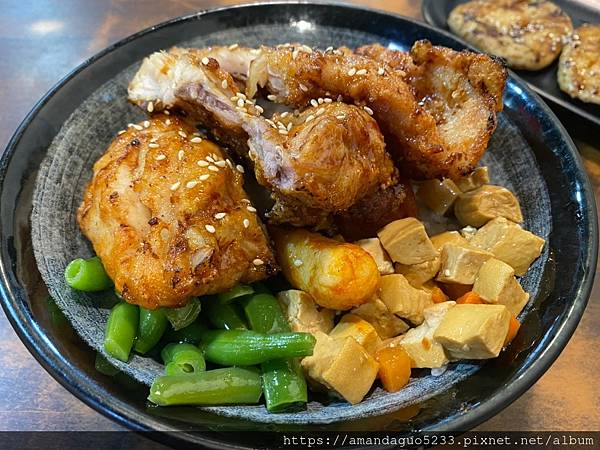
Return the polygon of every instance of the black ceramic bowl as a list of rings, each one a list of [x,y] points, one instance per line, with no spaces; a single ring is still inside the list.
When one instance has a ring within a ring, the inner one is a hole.
[[[548,239],[545,252],[522,282],[533,297],[521,318],[523,322],[519,336],[499,358],[483,364],[458,363],[440,377],[431,377],[427,371],[418,372],[408,388],[393,395],[376,389],[359,405],[352,407],[342,402],[313,401],[305,412],[282,415],[267,415],[262,407],[194,408],[149,408],[145,402],[146,384],[157,368],[139,356],[121,368],[130,375],[109,379],[93,370],[94,353],[78,336],[98,349],[107,309],[97,308],[98,298],[75,294],[65,287],[61,272],[68,260],[91,251],[75,225],[74,214],[84,185],[91,176],[91,165],[125,123],[137,120],[143,114],[125,101],[127,82],[145,54],[174,45],[203,45],[211,43],[272,44],[297,41],[320,47],[363,44],[376,41],[406,50],[416,39],[429,38],[434,44],[463,48],[452,36],[403,17],[342,5],[276,3],[223,9],[177,19],[141,32],[110,47],[75,70],[41,100],[18,129],[0,160],[0,211],[1,291],[4,310],[24,343],[45,368],[70,391],[97,410],[135,430],[185,431],[178,438],[220,447],[240,439],[240,435],[207,436],[202,430],[224,429],[397,430],[467,430],[490,417],[513,401],[541,376],[565,346],[583,313],[591,286],[597,254],[596,214],[592,192],[571,139],[546,105],[516,77],[511,76],[506,89],[505,107],[484,161],[492,170],[492,181],[514,190],[523,207],[526,227]],[[76,335],[69,326],[58,326],[46,306],[47,286],[77,331]]]

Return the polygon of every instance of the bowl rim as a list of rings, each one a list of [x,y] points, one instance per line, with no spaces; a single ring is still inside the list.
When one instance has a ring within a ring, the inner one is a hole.
[[[471,408],[463,414],[444,422],[440,426],[423,428],[423,431],[466,431],[491,418],[519,397],[545,373],[564,348],[577,327],[587,304],[593,284],[598,250],[598,226],[595,199],[590,182],[574,143],[562,124],[546,104],[520,77],[509,71],[510,77],[535,100],[562,137],[575,163],[575,168],[582,181],[583,201],[587,206],[587,229],[589,240],[585,254],[584,266],[589,270],[584,271],[577,294],[567,311],[566,318],[527,370],[511,383],[510,388],[495,392],[483,402]],[[62,355],[39,326],[25,302],[21,301],[9,281],[7,268],[11,263],[0,258],[0,299],[6,316],[19,337],[28,350],[49,374],[78,399],[110,419],[134,431],[153,431],[174,432],[180,429],[161,422],[151,415],[137,411],[126,402],[111,396],[108,391],[78,370]],[[233,9],[237,10],[286,5],[330,7],[357,12],[363,11],[392,17],[430,30],[465,44],[451,34],[416,19],[377,9],[356,5],[302,0],[298,1],[268,1],[207,9],[170,19],[132,34],[110,45],[84,61],[61,79],[41,97],[19,125],[0,156],[0,195],[4,190],[7,168],[23,134],[49,100],[69,81],[75,77],[84,69],[114,50],[147,34],[184,22],[201,19],[205,15]],[[202,439],[204,444],[214,448],[244,448],[239,446],[218,441],[204,435]]]

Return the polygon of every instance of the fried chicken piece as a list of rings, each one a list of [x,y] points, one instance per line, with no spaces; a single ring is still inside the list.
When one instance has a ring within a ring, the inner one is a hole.
[[[576,30],[571,39],[565,46],[559,59],[558,82],[561,89],[572,97],[577,98],[585,102],[600,104],[600,25],[584,24]]]
[[[459,5],[450,12],[447,23],[451,31],[483,51],[504,58],[509,66],[516,69],[539,70],[551,64],[560,54],[564,39],[572,32],[573,26],[570,17],[553,2],[541,0],[473,0]]]
[[[507,73],[502,65],[488,56],[467,51],[458,52],[448,48],[435,46],[424,40],[415,43],[409,53],[386,49],[378,44],[359,48],[357,52],[376,59],[394,68],[409,83],[420,105],[435,119],[438,133],[454,164],[464,168],[464,172],[470,172],[482,156],[496,127],[496,113],[503,109],[502,99]]]
[[[184,305],[189,297],[223,292],[239,282],[250,283],[266,278],[278,269],[264,229],[242,187],[243,177],[218,146],[195,135],[195,128],[178,117],[159,114],[148,121],[131,126],[114,140],[105,153],[94,165],[93,178],[87,187],[78,214],[79,225],[101,259],[117,290],[126,301],[151,309],[162,306],[173,307]]]
[[[230,75],[221,69],[217,61],[202,51],[175,49],[168,53],[160,52],[147,57],[129,87],[129,99],[143,107],[153,101],[153,108],[178,107],[188,112],[190,116],[210,127],[226,142],[253,161],[257,182],[273,191],[277,204],[270,214],[280,222],[294,216],[301,225],[313,225],[329,214],[347,209],[361,198],[395,182],[395,170],[376,122],[363,110],[355,106],[332,102],[307,110],[297,117],[289,117],[284,125],[282,117],[276,118],[277,123],[260,115],[261,108],[238,91]],[[301,211],[321,212],[305,215]],[[286,214],[285,208],[294,210]]]
[[[341,96],[346,100],[365,106],[373,115],[384,133],[388,151],[394,156],[401,170],[412,178],[460,177],[474,168],[486,147],[489,137],[495,126],[495,113],[500,104],[506,75],[503,66],[486,56],[468,52],[457,52],[420,41],[415,44],[410,56],[417,66],[414,87],[403,70],[394,70],[383,61],[377,61],[370,57],[344,52],[325,52],[287,47],[274,48],[262,47],[259,55],[250,63],[246,92],[249,97],[254,96],[259,86],[266,88],[276,101],[297,107],[305,106],[313,98],[327,96]],[[456,129],[469,120],[474,120],[474,131]],[[427,96],[434,97],[431,102],[425,101]]]

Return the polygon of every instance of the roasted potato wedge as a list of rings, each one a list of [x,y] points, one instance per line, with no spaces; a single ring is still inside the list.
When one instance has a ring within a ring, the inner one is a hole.
[[[371,255],[357,245],[341,242],[301,229],[287,229],[272,227],[269,232],[275,244],[276,256],[288,281],[296,288],[311,294],[316,303],[323,307],[339,310],[347,310],[367,302],[376,294],[380,276],[377,265]]]

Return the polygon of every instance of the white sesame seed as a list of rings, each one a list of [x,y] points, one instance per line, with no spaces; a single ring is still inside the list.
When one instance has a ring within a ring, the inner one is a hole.
[[[245,99],[247,100],[244,100],[246,105],[253,105],[254,103],[253,101],[249,100]]]
[[[236,43],[231,45],[227,48],[230,50],[234,50],[238,48],[240,46]]]
[[[245,172],[245,170],[243,166],[238,164],[237,166],[236,164],[236,168],[238,172],[243,173]]]
[[[241,92],[238,92],[237,94],[238,98],[240,98],[244,100],[248,99],[247,98],[245,94]]]
[[[318,109],[316,113],[316,116],[319,116],[323,114],[324,112],[325,114],[325,108],[322,108],[322,107]]]
[[[143,123],[144,128],[148,128],[150,126],[150,122],[147,120],[146,119]]]
[[[275,122],[273,120],[269,119],[265,119],[266,122],[272,126],[275,126]]]
[[[158,137],[154,137],[150,139],[150,143],[155,143],[158,139]]]
[[[303,265],[303,262],[299,259],[295,259],[293,263],[295,265],[293,266],[299,267]]]
[[[208,57],[203,57],[201,61],[203,65],[207,65],[209,64],[209,60]]]
[[[151,101],[150,101],[147,106],[147,111],[150,112],[150,113],[154,111],[154,103]]]
[[[253,260],[253,264],[256,266],[260,266],[264,264],[264,261],[258,258],[257,258]]]
[[[226,215],[226,213],[224,212],[219,212],[214,215],[215,219],[219,220],[224,218]]]
[[[194,180],[193,180],[186,183],[186,187],[187,189],[191,189],[195,187],[199,182]]]
[[[265,111],[264,110],[260,105],[255,105],[255,109],[261,114]]]
[[[178,160],[180,161],[182,160],[184,156],[184,152],[183,150],[179,150],[178,153]]]
[[[160,154],[155,157],[155,160],[160,161],[166,159],[166,156],[164,154]]]
[[[363,69],[365,68],[358,70],[356,71],[356,75],[363,75],[367,74],[367,69]]]
[[[228,87],[228,83],[226,79],[225,79],[221,81],[221,86],[223,89],[227,89]]]
[[[333,100],[330,98],[325,98],[323,99],[324,103],[332,103]]]
[[[144,128],[143,127],[139,125],[136,124],[132,124],[132,127],[137,130],[140,131]]]
[[[165,125],[169,126],[170,124],[171,126],[171,121],[170,119],[166,119],[165,121]]]
[[[451,273],[449,269],[447,269],[444,271],[444,275],[447,277],[448,277],[452,274]]]
[[[379,76],[380,75],[381,76],[385,74],[385,69],[381,67],[380,67],[377,72]]]
[[[165,110],[162,112],[166,115],[170,115],[170,111],[169,110]]]
[[[238,99],[238,98],[237,94],[233,96],[229,99],[232,101],[237,101]]]
[[[366,106],[363,106],[363,108],[369,115],[373,115],[374,112],[373,111],[370,107]]]
[[[276,95],[270,94],[266,96],[269,101],[275,101],[277,99]]]
[[[324,101],[323,98],[318,98],[317,103],[319,104],[323,104]]]
[[[299,53],[299,51],[298,50],[294,50],[292,53],[292,58],[294,61],[297,57]]]
[[[181,130],[179,130],[178,133],[181,137],[186,138],[187,138],[187,134]]]
[[[158,148],[159,146],[159,144],[154,142],[152,142],[148,144],[148,147],[153,148]]]
[[[245,102],[244,101],[244,100],[240,98],[240,99],[237,100],[237,106],[241,108],[242,107],[243,107]]]
[[[202,142],[202,138],[197,136],[195,137],[194,137],[189,141],[192,143],[200,143]]]
[[[208,174],[204,174],[200,176],[199,175],[199,180],[201,181],[205,181],[211,176]]]
[[[213,163],[215,162],[215,159],[211,156],[209,155],[205,157],[206,160]]]
[[[345,115],[341,114],[342,115],[337,115],[336,118],[340,120],[343,120],[345,117]]]
[[[220,169],[216,166],[208,166],[208,170],[210,170],[214,172],[218,172],[219,170]]]
[[[233,165],[231,161],[232,160],[227,159],[226,162],[228,166],[232,169],[233,169]]]
[[[256,208],[255,208],[252,206],[249,205],[245,208],[250,212],[257,212]]]
[[[244,228],[248,228],[250,224],[250,221],[248,219],[244,219],[243,222],[243,224]]]
[[[330,46],[325,49],[325,53],[327,53],[333,51],[333,48],[334,47]]]
[[[288,133],[287,129],[279,129],[278,132],[279,134],[284,135],[288,135]]]
[[[356,73],[357,72],[355,68],[351,68],[347,73],[348,76],[354,76]]]
[[[299,83],[299,87],[303,92],[307,92],[308,91],[308,87],[301,83]]]
[[[290,114],[288,113],[290,112],[286,111],[284,112],[279,116],[282,118],[284,118]]]
[[[251,54],[256,55],[260,55],[262,50],[260,49],[251,49],[250,52]]]
[[[310,104],[314,107],[318,106],[318,101],[314,99],[311,99]]]
[[[225,160],[218,160],[220,161],[216,161],[215,164],[216,165],[221,168],[226,166],[226,164]]]
[[[199,160],[198,162],[197,160],[197,165],[199,165],[201,167],[206,167],[210,164],[207,161],[203,160]]]
[[[179,187],[181,183],[178,181],[174,183],[170,186],[170,190],[173,191],[177,190]]]
[[[290,131],[292,127],[293,124],[291,122],[289,123],[288,124],[286,129],[288,130],[286,131]]]
[[[307,123],[315,118],[315,116],[311,114],[312,115],[307,116],[305,120],[305,123]]]
[[[207,231],[212,234],[214,234],[216,231],[215,227],[209,224],[208,223],[205,227],[206,231]]]
[[[118,133],[118,135],[121,135],[125,133],[127,131],[125,130],[120,130]]]

